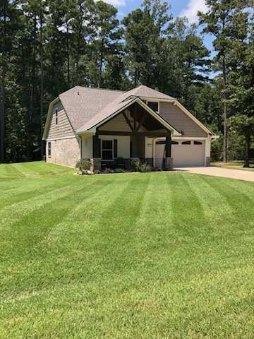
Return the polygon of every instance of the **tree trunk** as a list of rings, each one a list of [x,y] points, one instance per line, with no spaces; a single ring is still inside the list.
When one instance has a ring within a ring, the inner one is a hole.
[[[245,146],[245,158],[244,167],[249,168],[250,166],[250,158],[249,160],[250,153],[251,137],[249,131],[246,131],[245,138],[246,145]]]
[[[6,9],[6,1],[4,1],[3,6],[3,19],[4,23],[3,27],[4,27],[2,34],[3,34],[4,41],[2,61],[2,65],[0,65],[0,72],[1,70],[0,79],[0,162],[4,162],[5,160],[5,108],[5,69],[6,65],[5,60],[6,54],[6,40],[5,42],[6,36],[6,22],[7,18]]]
[[[227,98],[226,92],[227,84],[227,80],[226,67],[225,54],[223,57],[223,162],[227,163],[228,161],[228,135],[227,116],[227,104],[226,100]]]
[[[67,21],[66,25],[67,29],[67,56],[67,76],[68,90],[70,87],[70,52],[69,35],[69,24]]]
[[[5,158],[5,144],[4,140],[5,128],[5,98],[4,91],[5,93],[4,87],[4,83],[3,79],[1,79],[0,90],[0,162],[4,162]],[[1,77],[3,77],[2,75]]]
[[[42,33],[43,25],[43,20],[42,16],[43,14],[41,12],[40,17],[40,138],[39,143],[40,141],[41,157],[42,157],[44,152],[43,147],[42,137],[43,125],[43,102],[44,94],[43,96],[44,88],[43,69],[43,31]]]

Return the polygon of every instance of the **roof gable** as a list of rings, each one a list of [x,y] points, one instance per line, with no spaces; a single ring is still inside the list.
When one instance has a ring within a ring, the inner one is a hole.
[[[174,98],[158,91],[143,85],[142,85],[138,87],[125,93],[126,95],[131,96],[137,96],[143,98],[147,98],[160,100],[164,99],[165,100],[175,100]]]
[[[91,130],[93,131],[93,129],[98,127],[109,119],[115,116],[120,113],[131,105],[136,102],[137,103],[145,109],[148,113],[149,114],[158,121],[168,130],[172,131],[175,136],[179,136],[182,134],[178,131],[165,120],[158,114],[156,113],[151,109],[141,100],[137,97],[132,96],[126,100],[120,102],[116,100],[112,105],[108,105],[104,110],[96,115],[83,126],[79,129],[77,131],[79,134],[86,131]]]

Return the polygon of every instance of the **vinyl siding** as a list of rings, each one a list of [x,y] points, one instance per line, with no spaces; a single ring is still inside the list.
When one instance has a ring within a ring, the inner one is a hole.
[[[130,132],[130,129],[124,118],[123,114],[118,114],[118,115],[104,124],[99,128],[99,130],[108,131],[117,131]]]
[[[200,127],[178,107],[171,103],[165,102],[161,102],[160,105],[160,111],[159,113],[162,117],[164,119],[175,128],[180,132],[182,131],[183,132],[183,136],[192,137],[206,137],[208,136],[206,132]]]
[[[63,108],[60,104],[56,104],[53,108],[53,113],[51,119],[50,126],[47,139],[55,139],[67,137],[72,136],[74,136],[74,132],[65,112]],[[58,122],[56,125],[56,112],[55,114],[56,108],[58,111]]]
[[[99,130],[106,131],[114,131],[131,132],[130,128],[125,119],[122,113],[119,113],[119,114],[101,126],[100,125]],[[140,131],[144,131],[144,129],[141,125]]]

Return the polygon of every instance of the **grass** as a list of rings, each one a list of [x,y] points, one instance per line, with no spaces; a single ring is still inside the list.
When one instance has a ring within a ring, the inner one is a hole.
[[[223,168],[236,169],[248,171],[254,171],[254,164],[250,164],[250,166],[249,168],[245,168],[243,167],[244,163],[243,161],[231,161],[227,163],[219,162],[212,163],[212,166],[221,167]]]
[[[116,174],[87,177],[74,176],[72,170],[63,167],[38,163],[0,165],[0,285],[0,337],[112,337],[125,338],[178,337],[250,337],[254,336],[254,184],[240,181],[181,173]]]

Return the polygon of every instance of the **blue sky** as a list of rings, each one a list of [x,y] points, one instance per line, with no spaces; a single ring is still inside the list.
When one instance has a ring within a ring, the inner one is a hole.
[[[196,18],[196,14],[198,10],[204,11],[206,7],[205,4],[205,0],[168,0],[168,1],[171,6],[172,12],[174,16],[180,16],[184,15],[188,17],[191,22],[195,22]],[[122,16],[126,14],[132,10],[139,7],[142,1],[143,0],[103,0],[114,5],[119,8],[119,14]]]
[[[206,10],[205,0],[168,0],[169,4],[171,5],[171,9],[173,16],[186,16],[192,24],[198,21],[197,12],[200,11],[205,12]],[[140,7],[142,0],[103,0],[106,2],[110,3],[114,5],[118,8],[119,12],[119,17],[122,17],[134,9]],[[204,40],[207,47],[212,51],[212,37],[206,36]]]
[[[120,3],[119,9],[124,13],[127,13],[136,8],[140,6],[141,0],[129,0],[127,1],[115,1],[117,4],[117,2]],[[188,0],[173,0],[172,2],[171,0],[172,11],[174,15],[174,16],[179,15],[184,8],[186,8],[187,4],[188,4]],[[111,1],[114,2],[113,0]],[[122,3],[123,5],[120,4]]]

